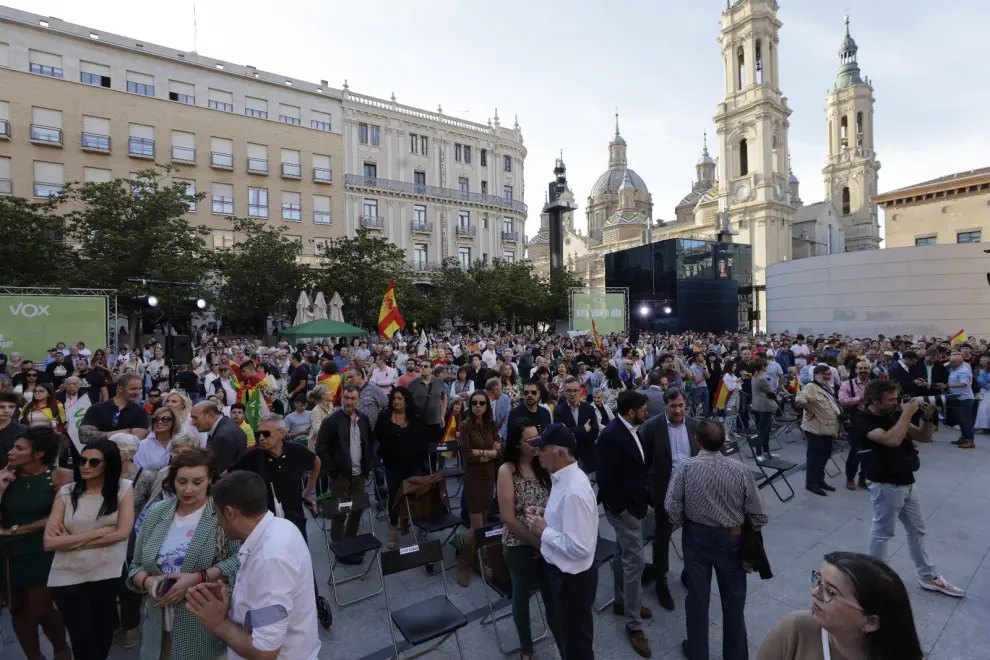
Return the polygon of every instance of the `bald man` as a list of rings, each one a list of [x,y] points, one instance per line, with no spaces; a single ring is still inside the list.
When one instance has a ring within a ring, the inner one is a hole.
[[[214,454],[214,467],[218,475],[222,474],[242,455],[247,452],[247,438],[245,433],[230,419],[224,416],[216,404],[208,401],[196,404],[192,409],[191,420],[194,426],[201,432],[207,433],[207,448]]]

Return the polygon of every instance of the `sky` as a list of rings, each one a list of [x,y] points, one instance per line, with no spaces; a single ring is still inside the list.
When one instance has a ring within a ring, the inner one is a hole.
[[[575,225],[586,230],[584,207],[593,182],[606,168],[617,108],[630,166],[644,178],[654,200],[654,219],[674,220],[674,206],[690,191],[705,132],[716,156],[713,116],[724,91],[718,32],[725,1],[597,0],[428,0],[419,3],[406,0],[298,0],[286,4],[257,0],[197,0],[198,53],[317,83],[323,78],[339,89],[346,78],[352,91],[387,99],[393,92],[398,102],[485,123],[497,110],[502,124],[511,127],[517,115],[527,150],[524,197],[530,209],[526,232],[530,237],[539,229],[539,213],[556,156],[563,150],[570,185],[579,206]],[[805,204],[824,199],[823,168],[826,156],[825,99],[835,80],[845,15],[849,13],[862,71],[875,87],[875,146],[881,165],[879,191],[884,192],[940,176],[990,165],[990,122],[984,120],[990,103],[985,29],[990,20],[990,1],[980,0],[779,0],[781,88],[792,110],[789,138],[792,162]],[[193,0],[137,4],[121,0],[0,0],[16,8],[182,50],[193,50]]]

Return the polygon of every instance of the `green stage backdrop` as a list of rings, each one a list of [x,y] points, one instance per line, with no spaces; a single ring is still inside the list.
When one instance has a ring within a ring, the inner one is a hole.
[[[67,345],[81,341],[91,350],[105,347],[107,343],[107,327],[108,319],[106,298],[101,296],[88,296],[0,295],[0,350],[9,356],[13,352],[18,352],[23,358],[41,362],[47,357],[47,350],[62,341]]]
[[[571,290],[571,330],[592,332],[592,320],[594,320],[599,334],[624,333],[626,329],[625,325],[626,305],[626,293],[580,292]]]

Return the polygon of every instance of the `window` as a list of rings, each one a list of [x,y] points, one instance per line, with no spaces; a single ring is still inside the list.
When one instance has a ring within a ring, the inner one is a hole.
[[[426,156],[428,155],[428,140],[427,136],[419,135],[410,133],[410,153]]]
[[[426,173],[422,171],[414,171],[414,183],[417,188],[417,192],[423,193],[426,185]]]
[[[513,186],[509,185],[505,185],[503,188],[503,197],[507,202],[511,202],[513,198]]]
[[[208,93],[209,95],[208,107],[217,110],[225,112],[233,112],[233,95],[229,92],[213,89],[209,89]]]
[[[481,186],[481,194],[483,195],[487,195],[488,193],[488,182],[484,180],[480,182]]]
[[[739,157],[740,171],[740,176],[744,176],[748,174],[748,141],[744,138],[739,143],[739,149],[740,153]]]
[[[282,178],[301,179],[300,151],[294,150],[282,149],[281,153],[282,173]]]
[[[195,87],[191,84],[179,81],[169,80],[169,100],[191,105],[195,105]]]
[[[848,147],[848,117],[844,116],[840,119],[840,144],[842,148]]]
[[[367,124],[358,124],[358,139],[359,143],[364,144],[368,144],[369,138],[369,128]]]
[[[413,228],[415,229],[422,230],[426,228],[427,214],[426,206],[422,205],[413,205]]]
[[[512,172],[512,157],[507,155],[503,157],[503,172]]]
[[[96,152],[109,153],[111,148],[110,133],[110,120],[108,119],[83,115],[83,132],[81,138],[81,146],[84,151],[91,151]]]
[[[482,215],[482,223],[483,229],[487,230],[488,228],[488,215],[487,213]]]
[[[313,220],[315,224],[323,224],[328,225],[332,223],[331,198],[328,196],[313,195]]]
[[[416,243],[414,246],[414,265],[419,269],[424,269],[428,261],[428,244],[424,243]]]
[[[196,189],[195,181],[185,181],[186,185],[185,195],[191,199],[187,203],[187,212],[197,212]]]
[[[212,232],[212,243],[214,249],[228,249],[232,247],[234,243],[234,236],[232,231],[217,230]]]
[[[248,143],[248,159],[247,168],[249,172],[259,174],[268,174],[268,157],[267,146],[263,145]]]
[[[366,182],[366,184],[373,185],[377,176],[377,165],[374,163],[364,163],[363,167],[363,171]]]
[[[57,55],[33,50],[29,50],[30,73],[56,78],[63,78],[62,60],[60,55]]]
[[[313,180],[317,183],[329,183],[332,181],[331,160],[329,155],[313,154]]]
[[[851,199],[850,190],[847,186],[842,189],[842,198],[841,202],[842,208],[842,215],[849,215],[851,212]]]
[[[778,139],[775,135],[772,139],[772,168],[773,172],[778,173],[780,172],[780,165],[778,143]]]
[[[745,57],[744,50],[741,46],[737,52],[737,90],[742,90],[746,86],[745,77]]]
[[[977,230],[978,231],[961,232],[957,233],[957,243],[981,243],[981,231]]]
[[[460,265],[463,270],[468,270],[471,265],[471,248],[467,247],[459,247],[458,250],[458,257]]]
[[[762,44],[761,40],[757,40],[755,44],[755,82],[758,86],[763,83],[763,71],[762,48]]]
[[[0,195],[11,195],[13,191],[12,186],[11,159],[10,157],[0,157]]]
[[[299,107],[279,103],[279,122],[295,125],[301,125],[301,112]]]
[[[107,88],[111,87],[110,67],[84,61],[80,61],[80,81],[85,84]]]
[[[832,225],[828,225],[827,230],[826,254],[830,255],[832,254],[833,236],[833,229]]]
[[[245,107],[244,114],[248,116],[265,119],[268,119],[268,106],[266,100],[249,97],[245,97]]]
[[[856,121],[856,144],[857,148],[862,148],[863,144],[863,135],[864,131],[863,124],[863,112],[857,112]]]
[[[311,128],[327,132],[331,132],[331,115],[328,113],[312,110]]]
[[[379,126],[371,125],[368,132],[368,141],[371,145],[378,146],[380,143],[380,130]]]
[[[37,143],[54,146],[59,146],[63,145],[62,126],[62,112],[58,110],[52,110],[34,107],[32,111],[32,122],[30,128],[30,140]]]
[[[9,44],[0,42],[0,67],[9,67]]]
[[[464,145],[455,143],[455,160],[460,163],[467,164],[471,164],[471,147],[468,145]]]
[[[113,180],[112,171],[107,169],[84,167],[84,182],[101,183],[108,182]]]
[[[212,186],[212,211],[215,214],[228,215],[234,215],[233,185],[213,183]]]
[[[514,223],[513,219],[509,217],[505,217],[503,220],[503,233],[510,233],[514,231]]]
[[[458,228],[462,230],[470,230],[470,212],[465,210],[459,211],[458,224]]]
[[[282,216],[283,220],[294,221],[301,221],[301,207],[300,194],[295,192],[282,192]]]
[[[248,188],[249,203],[248,208],[250,217],[254,217],[267,218],[269,214],[268,197],[268,189]]]
[[[155,96],[154,77],[149,75],[128,71],[126,72],[127,86],[127,92],[148,96]]]
[[[177,131],[172,131],[172,149],[171,160],[186,163],[195,163],[195,134]]]
[[[460,191],[462,200],[467,198],[469,191],[469,177],[458,177],[458,190]]]
[[[36,161],[34,164],[34,197],[42,198],[59,195],[62,191],[64,183],[64,166],[60,163],[53,163]]]
[[[915,246],[935,245],[937,242],[937,236],[926,236],[928,237],[915,238]]]
[[[154,159],[155,155],[154,127],[136,124],[129,124],[129,133],[128,154],[133,157],[148,159]]]
[[[233,169],[233,145],[232,140],[223,138],[211,137],[211,167],[218,169]]]
[[[487,167],[487,149],[480,149],[480,167]]]
[[[502,259],[507,263],[511,264],[515,262],[515,251],[511,251],[507,250],[508,251],[503,251]]]
[[[378,215],[378,199],[365,198],[363,201],[362,213],[363,217],[377,219]]]

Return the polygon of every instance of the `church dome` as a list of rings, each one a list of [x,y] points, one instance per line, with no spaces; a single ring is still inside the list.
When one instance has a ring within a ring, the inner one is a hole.
[[[604,227],[608,228],[626,225],[638,225],[647,226],[649,222],[648,218],[643,214],[637,211],[619,211],[605,221]]]
[[[632,170],[625,167],[614,167],[601,174],[593,186],[590,195],[591,198],[595,199],[610,195],[617,194],[619,189],[622,184],[624,175],[628,173],[633,188],[637,196],[644,196],[649,194],[646,184],[641,177]]]

